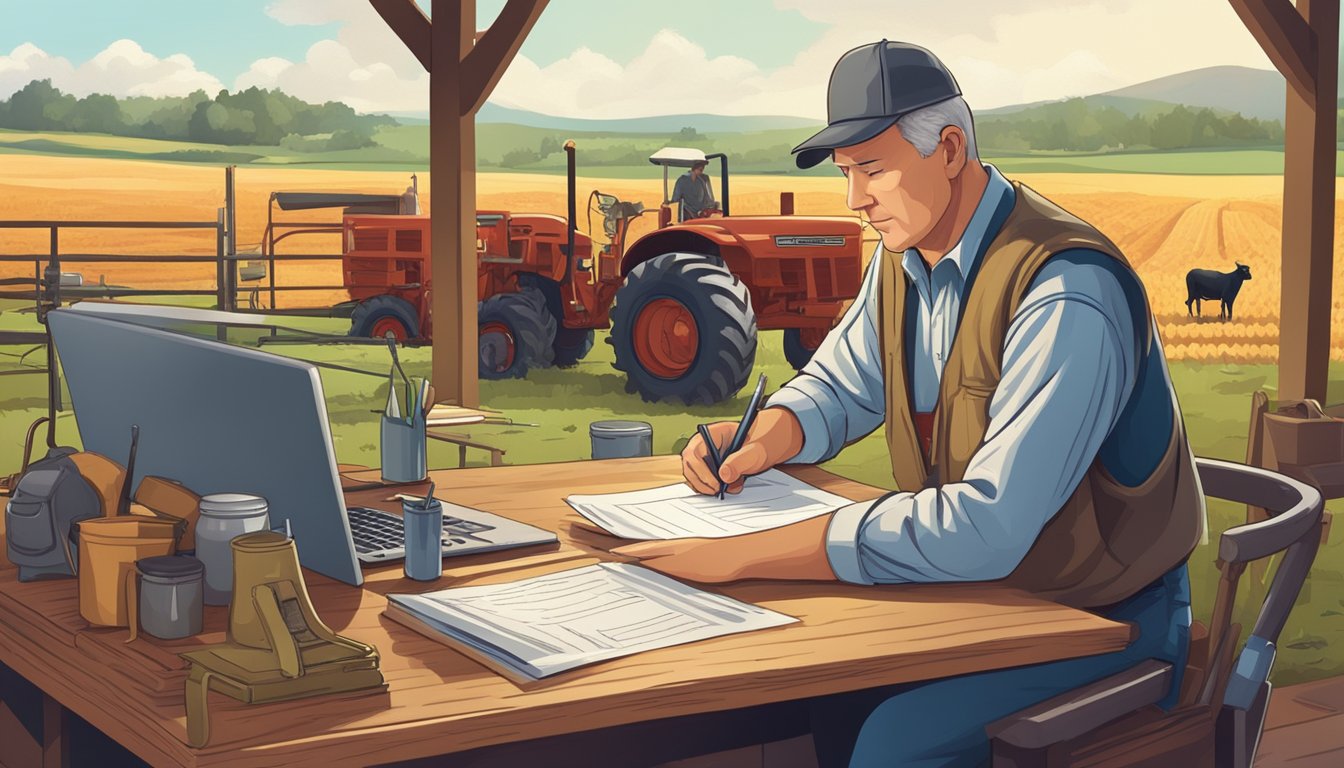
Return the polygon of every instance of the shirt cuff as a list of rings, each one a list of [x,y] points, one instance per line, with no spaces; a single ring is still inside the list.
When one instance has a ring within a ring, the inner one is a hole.
[[[877,583],[866,576],[860,561],[859,550],[860,530],[877,501],[864,501],[850,504],[840,508],[833,514],[827,527],[826,540],[826,553],[830,567],[840,581],[856,584],[871,585]]]
[[[826,416],[826,410],[818,397],[801,386],[799,380],[795,380],[774,393],[767,401],[766,407],[781,407],[791,411],[798,420],[803,436],[803,445],[799,453],[786,462],[792,464],[816,464],[832,457],[837,451],[832,448],[835,444]]]

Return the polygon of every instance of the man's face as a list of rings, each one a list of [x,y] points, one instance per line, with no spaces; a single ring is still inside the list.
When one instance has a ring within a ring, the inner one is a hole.
[[[696,165],[691,168],[691,172],[692,176],[697,178],[703,174],[704,168],[706,166],[700,165]]]
[[[848,180],[847,206],[868,219],[880,234],[887,250],[899,253],[922,242],[948,209],[951,196],[951,176],[947,157],[948,141],[943,141],[929,158],[922,158],[912,144],[905,140],[897,127],[893,126],[867,142],[833,150],[833,160]]]

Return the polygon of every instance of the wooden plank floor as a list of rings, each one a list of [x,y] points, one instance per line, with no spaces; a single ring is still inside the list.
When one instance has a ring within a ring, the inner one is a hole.
[[[1337,768],[1344,765],[1344,675],[1319,681],[1278,689],[1273,692],[1261,745],[1255,763],[1256,768]]]

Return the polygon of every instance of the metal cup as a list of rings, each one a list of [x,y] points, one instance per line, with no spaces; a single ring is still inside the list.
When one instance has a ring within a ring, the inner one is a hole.
[[[405,552],[404,567],[406,576],[414,580],[429,581],[438,579],[442,574],[442,525],[443,521],[442,504],[435,499],[426,507],[422,507],[420,501],[404,500],[402,506],[405,535]]]

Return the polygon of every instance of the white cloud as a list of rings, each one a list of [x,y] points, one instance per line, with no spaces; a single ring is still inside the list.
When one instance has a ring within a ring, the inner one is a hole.
[[[116,41],[77,68],[63,57],[53,56],[30,43],[21,44],[7,56],[0,55],[0,97],[6,97],[33,80],[50,79],[54,87],[80,97],[96,92],[120,96],[179,96],[200,89],[212,94],[224,86],[211,74],[199,70],[188,56],[179,53],[160,58],[146,51],[137,42],[127,39]]]
[[[722,112],[743,94],[761,90],[766,79],[754,63],[736,56],[707,57],[704,49],[671,30],[656,32],[645,50],[624,66],[585,47],[543,68],[519,55],[505,72],[490,99],[497,104],[549,114],[602,119],[679,113]]]
[[[276,0],[267,6],[266,13],[279,22],[290,25],[340,24],[336,39],[318,41],[308,49],[303,60],[297,62],[275,57],[256,60],[234,83],[235,88],[259,87],[280,89],[301,99],[316,102],[332,100],[342,101],[361,112],[424,111],[428,106],[428,74],[366,0]]]
[[[1069,2],[1062,0],[1004,3],[994,0],[959,0],[954,14],[944,4],[869,0],[774,0],[780,10],[793,10],[814,21],[832,25],[832,29],[791,64],[773,74],[785,74],[789,81],[819,83],[823,93],[832,63],[848,48],[885,37],[916,43],[934,52],[951,69],[972,107],[980,108],[1090,94],[1188,70],[1223,64],[1273,68],[1269,61],[1226,0],[1111,0],[1107,2]],[[810,55],[824,49],[830,62],[820,69]]]
[[[74,72],[74,68],[68,60],[61,57],[53,57],[31,43],[23,43],[15,48],[9,55],[0,55],[0,98],[6,98],[31,81],[49,78],[54,82],[67,81]]]

